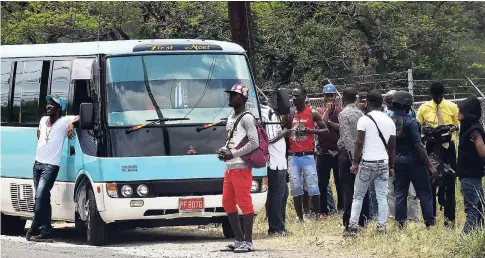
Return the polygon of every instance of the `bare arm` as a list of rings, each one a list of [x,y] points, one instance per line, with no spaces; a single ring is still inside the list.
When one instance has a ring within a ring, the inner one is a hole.
[[[312,134],[323,135],[328,135],[329,133],[328,129],[324,122],[323,123],[322,117],[318,111],[314,110],[311,111],[313,121],[318,125],[319,129],[316,129],[308,130],[308,133]]]
[[[329,116],[331,110],[330,108],[326,108],[324,112],[323,111],[322,119],[324,123],[329,127],[327,128],[331,128],[332,130],[339,131],[339,124],[334,122],[330,121]],[[335,110],[334,108],[334,112],[336,112]]]
[[[472,139],[478,154],[480,158],[485,159],[485,145],[483,139],[481,135],[478,131],[473,131],[471,135]]]
[[[233,149],[231,152],[234,158],[235,157],[240,157],[250,153],[259,147],[259,144],[257,131],[254,119],[252,115],[244,115],[240,122],[243,128],[246,130],[248,139],[249,141],[244,146],[237,150]]]
[[[358,134],[358,136],[354,152],[354,157],[353,162],[352,160],[353,165],[358,165],[358,163],[360,160],[362,156],[364,142],[365,140],[365,131],[360,131],[359,129]]]
[[[396,139],[396,137],[395,135],[391,135],[388,141],[388,148],[389,164],[389,168],[392,169],[394,168],[395,160]]]

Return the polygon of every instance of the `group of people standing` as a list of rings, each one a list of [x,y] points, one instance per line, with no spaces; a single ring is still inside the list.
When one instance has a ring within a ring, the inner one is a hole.
[[[268,104],[268,99],[261,99],[262,123],[268,136],[269,144],[267,216],[269,226],[268,234],[272,236],[286,236],[288,232],[285,226],[287,199],[291,193],[298,221],[322,221],[334,208],[343,212],[342,222],[344,234],[354,235],[372,219],[377,218],[377,232],[385,232],[388,218],[392,216],[403,229],[407,220],[419,221],[418,205],[420,205],[424,223],[427,229],[436,224],[437,204],[444,208],[445,227],[454,227],[456,202],[455,195],[456,178],[460,179],[467,220],[462,232],[467,233],[483,224],[483,205],[484,195],[482,182],[485,166],[485,132],[480,120],[482,114],[480,102],[476,97],[469,98],[457,105],[443,98],[445,91],[443,83],[435,82],[430,87],[431,100],[421,105],[417,112],[412,108],[414,101],[413,96],[405,91],[391,91],[384,95],[378,90],[359,92],[353,88],[345,88],[342,93],[342,107],[336,103],[337,90],[332,84],[324,85],[323,90],[325,103],[323,107],[314,108],[309,105],[306,88],[299,87],[292,90],[291,96],[294,106],[287,116],[279,116]],[[230,216],[231,224],[236,231],[241,231],[235,204],[240,206],[243,212],[245,233],[236,233],[236,239],[228,248],[237,252],[254,251],[252,240],[252,210],[244,208],[250,198],[250,170],[239,171],[244,165],[231,163],[239,157],[257,148],[256,119],[249,119],[236,125],[241,134],[235,142],[230,138],[227,142],[238,145],[245,136],[248,140],[246,145],[232,152],[230,148],[220,152],[219,158],[227,162],[226,179],[235,181],[224,185],[224,196],[235,194],[230,200],[223,197],[224,207]],[[237,85],[232,89],[229,103],[236,110],[228,120],[227,132],[232,130],[234,120],[243,112],[248,90]],[[337,191],[337,205],[329,205],[333,195],[328,189],[332,171]],[[454,146],[459,134],[458,156]],[[237,181],[246,182],[245,189]]]

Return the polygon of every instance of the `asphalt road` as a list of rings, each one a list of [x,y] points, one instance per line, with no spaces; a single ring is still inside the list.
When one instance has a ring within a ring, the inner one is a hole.
[[[125,258],[140,257],[168,257],[172,258],[181,257],[257,257],[265,258],[274,257],[306,257],[295,250],[284,250],[278,249],[278,245],[271,244],[271,240],[255,241],[258,251],[244,254],[235,254],[231,252],[224,252],[218,251],[230,242],[221,237],[221,232],[206,229],[166,228],[149,229],[145,230],[140,229],[128,231],[116,231],[108,246],[98,247],[84,245],[83,237],[76,232],[72,227],[55,228],[54,237],[54,243],[43,243],[29,242],[22,236],[0,236],[2,258],[17,258],[21,257],[38,258],[45,257],[54,258],[109,257]]]

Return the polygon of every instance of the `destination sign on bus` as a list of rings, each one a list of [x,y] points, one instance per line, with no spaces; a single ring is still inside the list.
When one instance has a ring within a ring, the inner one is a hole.
[[[138,45],[134,47],[133,52],[140,52],[161,51],[206,51],[223,50],[219,45],[209,44],[145,44],[141,45]]]

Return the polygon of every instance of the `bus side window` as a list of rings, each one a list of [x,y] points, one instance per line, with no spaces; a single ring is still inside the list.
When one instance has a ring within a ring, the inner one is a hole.
[[[16,122],[26,124],[38,124],[41,114],[45,112],[40,111],[39,98],[41,91],[41,84],[43,61],[23,61],[16,63],[16,71],[14,88],[13,113],[12,122]]]
[[[69,90],[70,83],[71,68],[72,61],[59,60],[59,61],[55,60],[52,67],[51,87],[51,91],[50,89],[51,94],[55,94],[63,98],[68,102]],[[65,116],[67,113],[67,108],[64,114]]]
[[[8,122],[8,105],[10,97],[9,92],[10,79],[11,75],[12,62],[10,61],[2,61],[1,64],[0,90],[1,96],[1,108],[0,112],[1,116],[1,122]]]

